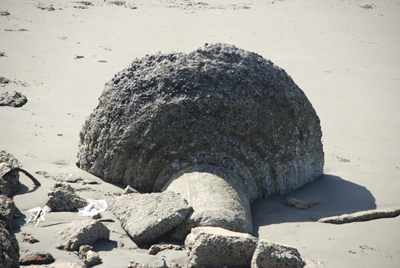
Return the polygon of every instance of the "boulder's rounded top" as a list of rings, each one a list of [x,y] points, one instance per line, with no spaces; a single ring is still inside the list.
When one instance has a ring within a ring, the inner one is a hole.
[[[135,59],[128,67],[118,73],[107,83],[96,108],[86,121],[80,134],[80,142],[77,165],[107,181],[129,185],[143,192],[159,191],[174,173],[196,164],[207,164],[223,167],[236,173],[244,181],[250,201],[277,192],[298,189],[322,174],[323,156],[319,119],[306,96],[285,71],[259,55],[230,45],[219,44],[208,44],[190,53],[160,53]]]

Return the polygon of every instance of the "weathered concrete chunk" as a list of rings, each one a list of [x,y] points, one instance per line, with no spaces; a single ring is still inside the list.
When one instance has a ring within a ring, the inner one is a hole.
[[[300,209],[308,209],[316,205],[320,204],[320,202],[312,202],[300,200],[292,197],[285,197],[283,201],[283,203],[284,205],[294,207]]]
[[[77,166],[107,181],[131,186],[141,192],[159,192],[175,173],[197,164],[210,164],[230,170],[243,180],[250,201],[280,192],[298,189],[323,174],[324,156],[321,139],[322,135],[319,118],[305,94],[285,71],[257,54],[224,44],[206,45],[190,53],[160,53],[135,60],[106,84],[97,107],[85,122],[81,131]]]
[[[261,239],[258,242],[257,247],[252,258],[251,263],[251,268],[303,268],[304,263],[297,249],[292,247],[278,244],[265,240]]]
[[[70,185],[66,185],[61,183],[58,183],[51,187],[48,193],[48,198],[46,202],[46,205],[51,208],[52,211],[74,211],[80,208],[84,207],[89,203],[84,199],[78,196]]]
[[[55,260],[53,256],[49,253],[45,252],[31,252],[33,253],[26,254],[21,256],[19,260],[20,265],[43,264],[49,264],[54,262]]]
[[[83,245],[92,245],[97,242],[103,240],[108,240],[110,233],[109,229],[100,222],[92,219],[86,220],[80,220],[74,221],[67,225],[65,229],[61,232],[62,239],[62,243],[57,248],[71,251],[75,251],[79,250],[79,247]]]
[[[187,200],[194,210],[183,223],[173,230],[172,235],[172,240],[179,241],[184,241],[186,237],[190,232],[192,228],[200,226],[209,226],[220,227],[229,230],[239,232],[252,233],[252,220],[250,204],[243,181],[238,177],[230,172],[214,166],[206,165],[194,166],[177,173],[165,187],[163,191],[172,191],[178,193]]]
[[[383,218],[388,218],[397,217],[400,213],[400,208],[385,208],[387,209],[375,210],[371,210],[358,212],[350,214],[346,214],[338,216],[328,217],[318,220],[318,222],[323,223],[341,224],[354,222],[361,221],[366,221]]]
[[[26,96],[21,94],[20,92],[14,91],[10,92],[6,91],[7,92],[0,92],[0,106],[4,106],[21,107],[26,104],[28,100],[27,100]]]
[[[178,194],[171,192],[162,192],[164,193],[141,194],[135,194],[135,193],[124,195],[117,197],[110,203],[109,207],[114,214],[120,221],[121,225],[135,243],[139,245],[142,245],[150,242],[169,231],[183,222],[192,209],[187,203],[187,201]]]
[[[229,231],[218,227],[199,227],[192,229],[192,231],[187,237],[185,241],[185,247],[189,255],[189,267],[210,267],[219,266],[250,267],[250,264],[252,257],[257,245],[257,238],[247,234]]]

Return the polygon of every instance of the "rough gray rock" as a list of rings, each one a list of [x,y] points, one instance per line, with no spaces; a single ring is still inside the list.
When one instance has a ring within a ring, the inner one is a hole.
[[[251,268],[288,268],[286,267],[295,268],[303,268],[304,264],[299,252],[295,248],[274,243],[266,240],[260,239],[258,242],[257,247],[252,258],[251,263]]]
[[[252,220],[250,203],[247,196],[245,187],[241,179],[231,172],[214,166],[206,165],[194,166],[177,173],[167,184],[163,190],[177,192],[188,201],[189,205],[192,206],[194,211],[189,216],[181,225],[174,229],[171,235],[173,241],[184,241],[186,237],[190,232],[192,228],[200,226],[209,226],[220,227],[229,230],[239,232],[252,233]]]
[[[0,194],[0,267],[11,267],[9,268],[19,267],[19,246],[17,241],[12,231],[12,224],[13,216],[15,208],[14,202],[9,198],[2,194]]]
[[[150,55],[135,60],[106,84],[97,107],[86,121],[81,131],[77,166],[109,182],[130,185],[141,192],[159,191],[175,173],[196,164],[210,164],[231,170],[243,180],[250,202],[275,193],[297,189],[311,182],[323,173],[324,156],[322,147],[320,121],[313,107],[303,92],[285,71],[259,55],[225,44],[207,45],[190,53],[173,53]]]
[[[48,193],[48,198],[46,202],[46,205],[51,208],[52,211],[74,211],[80,208],[85,207],[89,203],[84,199],[78,196],[70,185],[66,185],[61,183],[57,183],[52,187]]]
[[[13,155],[1,149],[0,154],[0,194],[4,194],[8,196],[8,197],[12,197],[18,190],[20,182],[19,181],[19,174],[18,170],[8,171],[12,169],[21,167],[22,165]]]
[[[96,252],[92,250],[88,250],[84,255],[84,259],[83,261],[86,267],[91,267],[101,263],[102,261],[102,260],[97,252]]]
[[[0,92],[0,106],[4,106],[21,107],[26,104],[28,100],[27,100],[26,96],[22,95],[20,92],[14,91],[10,92],[6,91],[7,92]]]
[[[57,248],[66,250],[71,251],[78,251],[80,246],[85,245],[92,245],[97,242],[103,240],[109,240],[110,230],[100,222],[92,219],[87,220],[77,220],[72,222],[68,224],[61,234],[61,237],[63,241]]]
[[[187,201],[178,194],[171,192],[165,192],[161,193],[141,194],[135,194],[135,193],[119,196],[109,203],[109,208],[120,221],[121,225],[135,243],[139,245],[142,245],[150,242],[169,231],[183,222],[192,209],[187,203]]]
[[[320,202],[312,202],[300,200],[292,197],[285,197],[283,201],[283,203],[284,205],[294,207],[300,209],[308,209],[316,205],[320,204]]]
[[[183,248],[181,246],[173,244],[154,244],[147,250],[147,254],[154,255],[155,255],[159,252],[167,249],[176,250],[183,250]]]
[[[323,223],[341,224],[354,222],[374,220],[374,219],[387,218],[397,217],[400,213],[400,208],[385,208],[387,209],[375,210],[371,210],[358,212],[350,214],[346,214],[338,216],[328,217],[318,220],[318,222]]]
[[[252,257],[257,245],[257,238],[247,234],[229,231],[218,227],[199,227],[192,229],[192,231],[187,237],[185,241],[185,247],[189,255],[189,262],[188,267],[212,267],[216,266],[239,267],[250,267],[250,264]]]

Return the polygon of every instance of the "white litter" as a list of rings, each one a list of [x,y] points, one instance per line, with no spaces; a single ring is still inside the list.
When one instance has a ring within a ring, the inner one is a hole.
[[[106,200],[99,200],[87,199],[87,200],[89,203],[90,204],[82,208],[78,208],[78,215],[85,216],[92,216],[102,212],[106,210],[107,208],[107,204]]]
[[[27,222],[27,223],[36,222],[35,228],[36,227],[40,225],[38,224],[42,221],[45,221],[45,217],[46,213],[50,212],[51,210],[47,205],[46,206],[42,208],[40,207],[36,207],[29,210],[28,211],[30,212],[31,216]]]

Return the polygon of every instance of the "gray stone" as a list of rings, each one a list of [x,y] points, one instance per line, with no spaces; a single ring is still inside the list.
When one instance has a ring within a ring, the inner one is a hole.
[[[23,95],[19,92],[14,91],[10,92],[6,91],[7,92],[0,92],[0,106],[4,106],[21,107],[26,104],[28,100],[27,100],[26,96]]]
[[[79,247],[79,252],[78,250],[79,256],[80,258],[84,258],[86,253],[90,250],[93,250],[93,246],[89,245],[83,245]]]
[[[192,211],[192,207],[188,205],[186,200],[179,195],[172,192],[162,192],[164,193],[141,194],[135,194],[135,193],[119,196],[109,203],[109,208],[120,221],[121,225],[135,243],[139,245],[143,245],[150,242],[174,228],[184,221],[188,214]]]
[[[252,258],[251,263],[251,268],[288,268],[286,267],[295,268],[303,268],[304,264],[302,259],[298,250],[292,247],[278,244],[265,240],[261,239],[258,242],[257,247]]]
[[[246,189],[241,179],[231,172],[218,167],[206,165],[200,166],[193,166],[176,174],[163,190],[177,192],[188,201],[189,205],[192,206],[194,211],[189,216],[181,225],[174,229],[171,235],[173,240],[183,242],[193,227],[208,226],[220,227],[229,230],[239,232],[252,233],[252,220],[250,203],[246,193]]]
[[[8,196],[8,197],[12,197],[18,190],[19,186],[19,171],[14,169],[23,166],[13,155],[3,150],[0,150],[0,194],[4,194]]]
[[[147,254],[154,255],[155,255],[159,252],[167,249],[174,250],[183,250],[183,248],[181,246],[173,244],[154,244],[147,250]]]
[[[375,210],[371,210],[358,212],[350,214],[345,214],[338,216],[328,217],[318,220],[318,222],[323,223],[341,224],[354,222],[374,220],[374,219],[387,218],[397,217],[400,213],[400,208],[385,208],[387,209]]]
[[[125,186],[127,187],[125,188],[123,193],[126,194],[135,193],[139,193],[137,190],[128,185],[129,186]]]
[[[172,53],[149,55],[134,61],[107,83],[96,108],[86,121],[81,131],[77,166],[107,181],[131,186],[141,192],[158,192],[174,174],[188,167],[198,164],[210,164],[230,170],[243,180],[250,202],[279,192],[295,190],[311,182],[323,173],[324,155],[321,140],[322,133],[318,116],[304,93],[285,71],[259,55],[225,44],[207,45],[190,53]]]
[[[13,268],[15,267],[19,267],[19,246],[17,241],[12,231],[12,223],[15,206],[13,201],[9,198],[4,195],[0,194],[0,267],[9,267]]]
[[[70,185],[66,185],[61,183],[57,183],[52,187],[48,193],[48,198],[45,204],[50,207],[52,211],[75,211],[79,208],[85,207],[88,203],[88,201],[78,196]]]
[[[300,200],[292,197],[285,197],[283,201],[283,203],[284,205],[294,207],[300,209],[308,209],[316,205],[320,204],[320,202],[312,202]]]
[[[85,245],[92,245],[97,242],[103,240],[109,240],[110,230],[100,222],[92,219],[86,220],[77,220],[72,222],[68,224],[61,234],[62,242],[57,248],[66,250],[71,251],[78,251],[80,246]]]
[[[210,267],[219,266],[250,267],[250,264],[252,257],[257,245],[257,238],[247,234],[227,230],[217,227],[199,227],[192,229],[192,231],[187,237],[185,241],[185,247],[189,255],[189,262],[188,267]]]
[[[41,241],[39,241],[39,240],[34,237],[30,234],[26,233],[21,233],[22,238],[22,242],[27,242],[33,244]]]
[[[83,261],[86,267],[91,267],[101,263],[102,261],[102,260],[97,252],[96,252],[92,250],[88,250],[84,255],[84,259]]]

